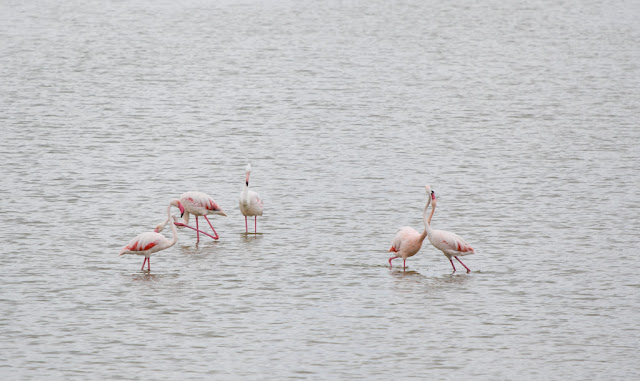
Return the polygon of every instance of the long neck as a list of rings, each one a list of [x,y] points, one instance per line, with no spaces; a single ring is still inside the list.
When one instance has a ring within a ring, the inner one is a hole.
[[[177,229],[174,222],[173,218],[170,218],[170,224],[172,229],[172,233],[173,237],[168,247],[174,246],[177,241],[178,238],[177,233]]]
[[[168,247],[174,246],[177,241],[178,236],[177,235],[177,229],[175,225],[173,217],[171,214],[171,205],[169,205],[167,212],[168,213],[168,217],[167,221],[170,223],[173,237]]]
[[[423,220],[425,227],[425,231],[424,229],[423,236],[425,237],[430,234],[431,234],[433,230],[431,229],[430,224],[431,219],[434,213],[435,208],[433,206],[432,209],[431,214],[427,220],[427,214],[428,206],[430,205],[431,201],[431,195],[428,195],[428,201],[424,208],[423,213]]]
[[[245,183],[245,185],[243,191],[241,195],[241,200],[243,205],[248,205],[249,203],[249,199],[248,194],[249,190],[248,183]]]

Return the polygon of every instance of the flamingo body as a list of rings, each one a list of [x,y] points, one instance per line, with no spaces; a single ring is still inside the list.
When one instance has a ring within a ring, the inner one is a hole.
[[[411,227],[406,226],[400,228],[393,239],[389,251],[395,253],[397,257],[390,258],[389,262],[391,266],[391,260],[397,258],[403,258],[403,265],[406,265],[406,259],[415,255],[421,248],[424,237],[414,229]]]
[[[241,212],[245,217],[250,216],[263,216],[263,210],[264,206],[262,200],[256,192],[249,190],[247,192],[243,191],[240,195],[239,206]]]
[[[449,259],[452,257],[469,255],[475,253],[474,249],[458,235],[449,231],[437,230],[433,230],[431,234],[428,235],[428,239],[434,247],[442,251],[445,256]]]
[[[184,218],[185,223],[188,223],[189,219],[189,214],[193,214],[195,217],[216,214],[226,216],[215,200],[205,193],[196,191],[190,191],[181,195],[179,199],[185,209]]]
[[[129,244],[120,251],[119,255],[129,254],[140,255],[144,255],[147,259],[153,253],[166,249],[173,245],[170,240],[160,233],[152,232],[145,232],[140,234],[130,241]]]

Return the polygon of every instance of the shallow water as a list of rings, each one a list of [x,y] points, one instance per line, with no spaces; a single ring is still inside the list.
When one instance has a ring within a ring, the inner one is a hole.
[[[2,246],[0,285],[0,375],[4,379],[453,379],[631,379],[640,377],[637,361],[640,282],[633,265],[639,248],[638,110],[640,106],[640,7],[632,2],[567,1],[499,2],[338,2],[238,1],[194,2],[10,2],[0,5],[0,126]],[[221,239],[196,241],[194,232],[181,230],[176,246],[151,257],[151,273],[140,271],[142,258],[116,255],[131,238],[164,220],[168,202],[188,189],[210,193],[229,215],[211,218]],[[478,251],[462,259],[473,271],[452,273],[447,259],[427,242],[403,272],[400,259],[389,269],[390,241],[400,226],[421,227],[425,184],[430,184],[439,198],[433,227],[457,232]],[[257,220],[260,235],[246,235],[237,204],[247,162],[252,164],[251,186],[265,199],[265,215]]]

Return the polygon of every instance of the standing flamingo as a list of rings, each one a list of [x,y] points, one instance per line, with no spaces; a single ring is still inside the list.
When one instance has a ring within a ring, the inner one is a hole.
[[[245,217],[245,222],[246,234],[248,231],[247,216],[254,216],[255,218],[254,233],[257,233],[257,216],[262,216],[263,212],[263,201],[256,192],[249,190],[249,180],[251,169],[251,165],[247,164],[246,168],[246,172],[245,185],[243,190],[240,195],[239,203],[239,207],[241,212]]]
[[[199,235],[201,231],[199,229],[198,217],[203,216],[209,224],[215,236],[203,233],[216,240],[220,238],[206,215],[217,215],[226,216],[226,214],[212,198],[203,192],[191,191],[181,195],[179,199],[175,199],[170,202],[170,206],[176,206],[182,211],[183,223],[176,223],[177,226],[185,226],[193,229],[192,227],[188,226],[190,213],[196,216],[196,222],[197,240],[199,243]]]
[[[435,230],[430,227],[431,217],[425,226],[429,240],[434,247],[442,251],[444,255],[448,258],[453,268],[453,273],[457,272],[455,266],[451,258],[453,257],[464,266],[468,274],[471,270],[457,257],[476,253],[474,249],[459,236],[456,234],[451,232],[440,230]],[[433,216],[437,203],[435,195],[430,189],[428,184],[426,188],[427,193],[431,193],[433,199],[431,216]]]
[[[144,270],[145,263],[147,263],[148,271],[150,271],[150,254],[172,247],[177,241],[177,230],[174,221],[175,216],[171,216],[171,205],[168,206],[168,217],[166,221],[158,225],[153,232],[145,232],[140,234],[131,241],[120,251],[119,255],[130,254],[141,255],[145,256],[142,266],[141,271]],[[165,236],[159,233],[169,221],[171,225],[173,237],[172,240],[167,239]]]
[[[399,229],[394,238],[391,244],[390,252],[395,252],[396,256],[390,258],[388,262],[392,268],[391,260],[398,258],[402,258],[404,268],[406,268],[406,259],[416,254],[420,249],[424,240],[427,236],[426,225],[426,220],[425,222],[425,229],[421,234],[411,227],[406,226]],[[423,220],[426,219],[426,213],[430,201],[429,199],[423,210]],[[433,215],[433,209],[429,218],[429,223]]]

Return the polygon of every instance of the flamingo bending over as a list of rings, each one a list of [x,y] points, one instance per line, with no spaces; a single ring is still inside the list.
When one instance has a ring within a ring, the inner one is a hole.
[[[453,268],[453,273],[457,272],[455,266],[451,258],[454,258],[464,266],[468,274],[471,270],[457,257],[466,255],[475,254],[474,250],[466,241],[456,234],[448,231],[440,230],[435,230],[430,227],[431,218],[425,226],[429,240],[434,247],[442,251],[444,255],[448,258]],[[432,216],[435,210],[437,203],[434,193],[430,189],[428,184],[426,188],[427,193],[431,193],[433,199],[431,216]]]
[[[396,253],[396,256],[389,258],[389,263],[392,268],[391,260],[398,258],[402,258],[404,268],[406,268],[406,259],[416,254],[420,249],[424,240],[427,236],[426,225],[426,213],[430,201],[429,199],[423,210],[423,218],[425,225],[425,229],[422,233],[418,233],[416,230],[409,226],[401,227],[396,234],[391,244],[390,252]],[[433,213],[433,209],[428,219],[430,223]]]
[[[247,164],[246,168],[246,172],[245,185],[243,190],[240,195],[239,203],[239,207],[241,212],[245,217],[245,224],[246,234],[248,231],[247,216],[254,216],[255,218],[254,233],[257,233],[257,216],[262,216],[263,212],[263,201],[256,192],[249,190],[249,180],[251,169],[251,165]]]
[[[197,242],[199,242],[199,235],[201,231],[199,229],[198,217],[203,216],[209,224],[215,236],[212,236],[203,232],[205,234],[213,239],[217,240],[219,237],[206,215],[215,215],[228,216],[210,196],[202,192],[190,191],[181,195],[179,199],[175,199],[170,202],[170,206],[177,206],[181,211],[183,219],[182,223],[176,223],[177,226],[188,227],[197,231]],[[196,228],[194,229],[188,225],[190,213],[196,216]]]
[[[150,254],[172,247],[177,241],[177,230],[174,221],[175,217],[170,215],[171,205],[168,206],[168,217],[166,221],[158,225],[154,231],[141,233],[132,240],[120,251],[119,255],[130,254],[141,255],[145,256],[142,266],[141,271],[144,270],[145,263],[147,263],[148,271],[150,271]],[[173,237],[170,241],[163,235],[159,233],[169,221],[171,225]]]

